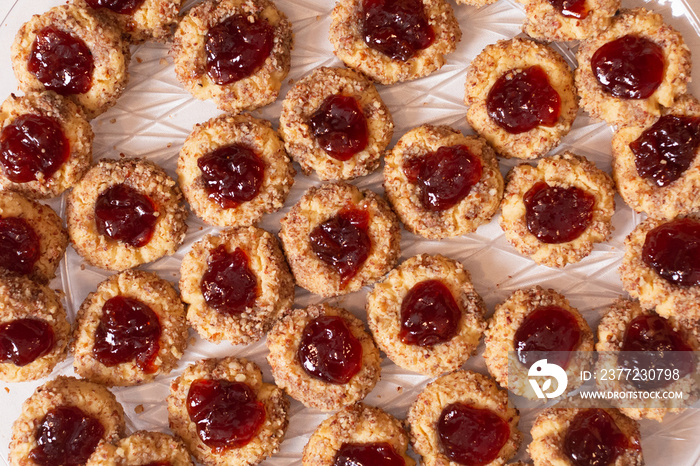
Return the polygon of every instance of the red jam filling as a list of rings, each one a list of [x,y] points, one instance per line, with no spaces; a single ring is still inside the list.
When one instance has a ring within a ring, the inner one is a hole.
[[[146,373],[154,373],[158,368],[154,362],[160,349],[161,326],[158,317],[149,306],[136,299],[122,296],[116,296],[106,301],[103,307],[103,313],[95,333],[95,342],[93,348],[93,356],[103,364],[110,367],[133,361]]]
[[[157,461],[148,463],[143,466],[172,466],[171,462],[169,461],[163,460],[165,461]]]
[[[94,68],[92,53],[83,40],[59,29],[54,26],[47,26],[39,31],[33,44],[28,63],[28,71],[34,75],[44,86],[48,90],[54,91],[61,95],[80,94],[88,92],[92,85],[92,76]]]
[[[266,412],[264,404],[257,399],[253,390],[246,383],[215,379],[196,379],[190,386],[187,398],[187,409],[191,420],[195,423],[198,434],[203,443],[218,452],[231,448],[239,448],[245,446],[258,434],[266,419]]]
[[[556,305],[541,306],[527,315],[515,333],[514,344],[520,362],[528,368],[537,361],[545,357],[550,361],[566,369],[570,360],[571,352],[578,346],[580,339],[580,330],[577,320],[573,314]]]
[[[367,46],[384,54],[395,60],[406,61],[415,56],[417,52],[430,46],[435,41],[435,33],[425,13],[424,6],[421,0],[363,0],[363,18],[361,26],[361,33]]]
[[[449,209],[464,199],[481,179],[483,168],[480,158],[474,155],[467,146],[460,145],[441,147],[436,151],[408,161],[404,166],[403,171],[409,181],[419,186],[421,204],[426,210],[434,212]]]
[[[208,75],[215,84],[222,85],[229,84],[249,76],[262,66],[268,57],[274,45],[274,27],[265,20],[258,17],[253,23],[249,21],[247,15],[237,14],[229,17],[210,29],[206,36],[205,48],[207,57],[206,69]]]
[[[366,119],[357,101],[354,97],[339,95],[333,95],[326,98],[320,106],[311,116],[309,122],[312,134],[317,140],[322,149],[332,157],[341,161],[345,161],[364,149],[368,142],[368,128]]]
[[[500,451],[510,437],[510,428],[507,422],[490,410],[477,408],[464,403],[456,402],[444,408],[438,420],[437,427],[439,439],[444,455],[453,461],[466,466],[479,466],[488,464],[497,458]]]
[[[297,352],[297,356],[303,369],[308,375],[329,383],[338,384],[347,383],[362,367],[362,346],[359,340],[355,337],[342,317],[336,316],[321,316],[308,323],[304,329],[301,341]]]
[[[41,254],[40,239],[36,232],[25,219],[18,217],[8,217],[4,218],[0,218],[0,263],[3,268],[20,274],[27,275],[33,271],[35,263],[39,260]]]
[[[688,287],[700,285],[700,221],[690,218],[679,218],[662,224],[647,233],[642,250],[642,261],[660,276],[675,285]]]
[[[526,209],[526,221],[529,232],[545,243],[555,244],[568,242],[577,238],[584,232],[591,222],[596,197],[577,187],[565,187],[549,186],[546,182],[540,181],[527,191],[523,198]]]
[[[588,15],[589,11],[586,6],[586,0],[549,0],[549,2],[562,16],[578,19],[585,19]]]
[[[633,447],[627,437],[619,428],[612,417],[605,411],[601,409],[588,409],[577,414],[571,422],[564,438],[564,451],[574,466],[608,466],[614,463],[617,457],[624,453],[627,449]]]
[[[35,435],[37,445],[29,454],[29,458],[36,464],[43,466],[76,466],[85,464],[104,435],[104,427],[97,419],[87,414],[77,407],[71,406],[60,406],[49,410],[41,422]]]
[[[210,199],[216,202],[223,209],[234,208],[243,203],[252,200],[258,195],[264,179],[265,169],[265,163],[254,151],[242,145],[232,144],[215,150],[199,158],[197,164],[201,171],[205,189]]]
[[[614,97],[630,99],[645,99],[652,95],[659,86],[663,80],[665,69],[665,62],[663,50],[660,46],[646,38],[633,35],[626,35],[600,47],[592,56],[591,63],[593,74],[604,90]]]
[[[18,117],[2,130],[0,137],[0,164],[6,177],[11,181],[17,183],[23,183],[37,180],[40,173],[44,179],[50,178],[68,159],[70,154],[70,145],[59,123],[55,118],[29,114],[25,114]]]
[[[553,88],[546,73],[541,66],[533,66],[520,70],[511,70],[502,75],[494,84],[488,94],[486,103],[489,116],[502,128],[512,134],[522,133],[533,129],[539,126],[554,126],[559,119],[561,108],[561,99],[558,92]]]
[[[700,118],[686,116],[664,115],[656,123],[646,130],[634,141],[628,145],[635,156],[635,165],[639,175],[661,187],[667,186],[682,176],[694,160],[700,144]]]
[[[243,250],[238,247],[230,254],[224,245],[221,245],[211,251],[207,269],[202,277],[200,288],[207,304],[219,312],[231,315],[237,315],[253,307],[258,295],[257,276],[251,271],[249,258]]]
[[[151,240],[158,218],[156,214],[157,208],[153,201],[147,196],[124,184],[117,184],[99,195],[95,205],[95,222],[99,233],[112,239],[136,247],[145,246]]]
[[[397,453],[391,444],[384,442],[379,442],[375,443],[344,443],[335,455],[333,466],[405,466],[405,461],[402,456]]]
[[[139,9],[144,2],[144,0],[86,0],[86,3],[91,7],[95,9],[102,8],[106,8],[120,14],[125,14],[129,15],[134,13],[138,9]]]
[[[42,320],[27,318],[22,318],[1,324],[0,325],[0,362],[5,363],[10,362],[17,366],[24,366],[49,353],[53,347],[55,342],[55,335],[53,329],[49,324]]]
[[[413,286],[402,301],[400,317],[401,321],[401,328],[399,334],[401,341],[406,344],[427,347],[448,341],[457,334],[461,315],[461,311],[450,290],[440,280],[425,280]]]

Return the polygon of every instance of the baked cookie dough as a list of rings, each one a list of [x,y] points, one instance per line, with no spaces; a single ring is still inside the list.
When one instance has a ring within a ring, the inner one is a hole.
[[[506,178],[506,186],[499,223],[507,239],[521,254],[531,257],[536,263],[552,267],[560,267],[580,261],[591,253],[594,244],[606,240],[612,232],[611,219],[615,209],[613,180],[584,157],[566,153],[541,159],[536,167],[525,164],[518,165],[511,170]]]
[[[438,239],[466,234],[475,231],[478,226],[489,222],[498,209],[503,194],[504,184],[495,154],[482,138],[474,136],[464,136],[458,131],[446,126],[423,125],[404,134],[393,148],[385,154],[384,187],[388,198],[407,230],[429,239]]]
[[[350,69],[320,67],[295,84],[285,97],[280,118],[280,132],[288,152],[301,166],[304,173],[308,175],[315,171],[321,180],[346,180],[370,174],[379,166],[382,153],[391,140],[393,133],[393,119],[372,82],[359,73]]]
[[[610,26],[612,19],[620,7],[620,0],[575,0],[571,1],[553,0],[518,0],[525,8],[526,19],[522,30],[534,39],[549,41],[559,41],[582,40],[597,36]]]
[[[445,55],[454,51],[462,35],[458,22],[449,3],[443,0],[405,0],[401,2],[368,2],[373,6],[368,10],[363,0],[338,0],[331,14],[331,23],[329,37],[334,49],[334,54],[348,66],[364,74],[382,84],[391,84],[421,78],[441,68],[445,62]],[[383,45],[370,45],[364,37],[373,37],[370,43],[376,42]],[[381,23],[388,18],[393,18],[398,24],[388,21],[386,25]],[[382,33],[392,36],[389,40],[382,40]],[[410,11],[415,16],[409,16],[406,11]],[[412,27],[406,27],[405,23],[410,23]]]
[[[276,323],[268,334],[266,343],[270,352],[267,358],[276,383],[292,397],[308,407],[329,411],[336,410],[361,400],[373,389],[380,377],[381,356],[370,335],[366,332],[363,322],[344,309],[321,304],[293,310]]]
[[[88,169],[92,161],[92,145],[94,134],[91,126],[80,107],[73,102],[51,91],[44,92],[30,92],[20,97],[12,94],[5,100],[0,108],[0,189],[18,191],[31,198],[47,198],[56,197],[74,185]]]
[[[581,43],[577,53],[578,66],[575,76],[581,107],[595,117],[619,127],[631,125],[644,126],[651,124],[661,113],[664,107],[672,106],[676,98],[686,92],[691,70],[690,51],[679,32],[664,23],[661,15],[642,8],[621,10],[613,19],[611,26],[600,34]],[[609,83],[603,87],[597,76]]]
[[[317,427],[304,448],[302,466],[333,466],[338,461],[345,461],[340,464],[352,464],[360,449],[367,449],[372,448],[371,453],[365,450],[364,465],[369,458],[375,459],[375,464],[382,464],[379,459],[397,464],[401,463],[407,466],[415,466],[415,461],[407,455],[409,439],[400,421],[381,409],[358,402],[342,409],[324,421]]]
[[[174,253],[185,238],[187,210],[182,203],[182,194],[176,183],[156,164],[148,160],[124,158],[119,160],[103,159],[89,170],[68,196],[66,211],[68,231],[74,249],[91,265],[105,269],[118,271],[144,264]]]
[[[204,465],[239,465],[244,466],[255,465],[277,451],[287,429],[289,402],[280,388],[262,381],[262,374],[257,365],[242,358],[227,357],[222,359],[205,359],[187,367],[181,376],[171,383],[171,392],[167,399],[170,428],[185,444],[196,459]],[[231,421],[235,419],[243,422],[238,426]]]
[[[368,294],[366,307],[368,323],[377,344],[395,364],[405,369],[433,376],[458,369],[475,351],[486,325],[483,317],[486,311],[483,301],[473,287],[469,272],[458,262],[440,255],[421,254],[408,259],[393,270]]]
[[[291,25],[284,13],[278,10],[271,0],[207,0],[190,9],[180,21],[174,37],[171,53],[174,57],[176,75],[185,88],[198,100],[212,99],[218,108],[229,113],[238,113],[244,110],[252,110],[276,101],[282,83],[290,68],[290,52],[292,45],[292,32]]]
[[[125,425],[123,408],[109,390],[100,385],[71,377],[60,376],[37,388],[33,394],[23,403],[21,416],[13,423],[9,455],[9,463],[13,465],[25,465],[48,464],[55,465],[66,464],[68,460],[73,464],[84,464],[100,442],[115,442],[124,435]]]
[[[429,384],[413,403],[408,414],[411,441],[414,449],[422,458],[422,465],[429,466],[464,464],[481,464],[487,466],[502,465],[516,454],[521,441],[521,434],[517,427],[519,416],[517,411],[508,400],[507,392],[499,389],[496,383],[487,376],[464,370],[459,370],[440,377]]]
[[[86,466],[123,466],[140,465],[163,466],[194,466],[189,453],[183,444],[178,440],[169,435],[158,432],[137,431],[128,437],[124,438],[114,444],[102,442],[87,461]]]
[[[188,304],[187,319],[191,326],[204,338],[213,342],[226,340],[234,344],[252,343],[263,337],[282,313],[292,307],[294,296],[294,282],[276,238],[265,230],[253,227],[242,227],[224,231],[219,236],[209,235],[195,243],[182,261],[180,287],[183,301]]]
[[[197,124],[185,141],[180,153],[177,168],[179,183],[188,202],[195,214],[209,224],[220,226],[248,226],[257,223],[264,214],[277,211],[283,206],[294,180],[295,171],[285,151],[281,140],[268,121],[254,118],[248,115],[221,115],[201,124]]]
[[[491,145],[501,157],[531,159],[541,157],[558,145],[561,138],[569,132],[578,110],[578,105],[573,74],[563,57],[549,46],[525,38],[514,38],[489,45],[472,61],[467,71],[464,102],[468,107],[466,118],[471,127]]]
[[[83,108],[88,119],[92,119],[114,105],[126,86],[128,78],[127,68],[130,58],[129,44],[122,38],[120,29],[115,25],[104,21],[75,5],[59,5],[40,15],[35,15],[18,30],[11,51],[12,65],[21,90],[25,92],[52,90],[67,97]]]
[[[295,280],[298,285],[318,295],[329,297],[353,292],[378,280],[394,266],[400,254],[400,229],[398,220],[388,205],[380,196],[368,190],[360,190],[353,185],[341,182],[310,188],[281,221],[280,237]]]

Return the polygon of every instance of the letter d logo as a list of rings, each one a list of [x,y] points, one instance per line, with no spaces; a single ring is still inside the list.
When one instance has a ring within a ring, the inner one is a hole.
[[[567,374],[559,365],[547,362],[547,359],[541,359],[534,363],[530,368],[528,372],[529,382],[538,398],[542,399],[549,398],[555,398],[560,396],[565,392],[568,382]],[[550,393],[547,392],[551,388],[552,382],[552,378],[556,380],[557,384],[556,390]],[[540,387],[535,377],[548,377],[544,382],[542,387]]]

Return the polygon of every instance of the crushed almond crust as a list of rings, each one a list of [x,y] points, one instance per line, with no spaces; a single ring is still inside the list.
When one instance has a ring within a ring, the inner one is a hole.
[[[521,441],[522,435],[517,427],[519,416],[517,409],[509,402],[507,391],[499,389],[495,381],[484,375],[465,370],[459,370],[440,377],[428,384],[412,405],[408,414],[411,442],[415,451],[422,457],[422,466],[459,466],[458,463],[450,461],[443,453],[437,430],[438,421],[444,408],[453,403],[464,403],[479,409],[487,409],[502,418],[510,427],[510,436],[500,451],[497,458],[484,466],[501,466],[516,454]]]
[[[175,71],[178,79],[193,96],[200,100],[212,99],[220,110],[234,114],[264,106],[276,100],[282,83],[289,71],[292,42],[292,27],[285,14],[278,10],[271,0],[208,0],[191,8],[181,20],[175,33],[171,50],[175,64]],[[206,71],[207,60],[205,47],[206,37],[209,29],[235,14],[245,14],[251,22],[264,20],[274,27],[274,44],[269,56],[261,67],[251,75],[226,85],[218,85],[211,80]]]
[[[262,374],[258,366],[254,363],[242,358],[227,357],[220,359],[204,359],[188,366],[182,374],[172,382],[169,395],[167,399],[170,428],[185,444],[196,460],[207,466],[225,466],[229,465],[244,466],[254,465],[277,452],[287,430],[289,402],[281,389],[274,385],[262,382]],[[245,383],[253,390],[258,401],[264,404],[266,415],[265,421],[257,435],[247,444],[238,448],[229,448],[217,453],[201,441],[195,423],[191,421],[187,409],[187,398],[191,383],[199,379],[217,379]]]
[[[536,167],[526,164],[521,164],[513,168],[506,177],[506,189],[501,207],[502,213],[499,223],[510,243],[522,254],[530,257],[538,264],[559,268],[571,263],[577,263],[590,254],[595,243],[606,241],[610,236],[612,229],[611,218],[615,210],[614,197],[615,193],[613,181],[610,176],[598,168],[584,157],[567,152],[557,155],[541,159]],[[577,187],[594,196],[595,200],[590,224],[578,237],[569,242],[548,244],[541,241],[527,229],[526,209],[523,197],[536,183],[544,180],[548,185],[566,188]]]
[[[197,125],[186,139],[181,150],[177,165],[178,181],[189,204],[195,214],[209,224],[220,226],[247,226],[256,224],[264,214],[275,212],[283,206],[294,180],[295,171],[278,135],[273,129],[269,121],[254,118],[248,115],[233,116],[224,114]],[[234,144],[240,144],[252,150],[265,164],[264,176],[257,197],[232,208],[223,208],[214,200],[210,198],[197,163],[200,158],[218,149]]]
[[[680,33],[664,23],[661,15],[642,8],[622,9],[613,19],[610,27],[594,38],[581,42],[577,53],[578,67],[575,73],[576,84],[579,93],[581,107],[594,117],[604,120],[609,124],[620,127],[627,126],[648,126],[662,113],[663,108],[672,106],[676,98],[686,92],[687,84],[690,80],[691,66],[691,54]],[[593,73],[591,65],[592,56],[601,46],[628,34],[634,34],[645,38],[654,42],[662,48],[666,65],[664,79],[654,93],[646,99],[626,99],[613,97],[603,90]]]
[[[336,410],[361,400],[372,390],[380,378],[381,356],[370,335],[365,329],[364,323],[345,309],[324,304],[312,305],[304,309],[296,309],[288,313],[274,325],[268,334],[266,343],[270,352],[267,359],[271,367],[275,382],[292,397],[308,407],[328,411]],[[346,384],[337,384],[329,383],[311,376],[302,367],[297,356],[304,330],[311,321],[322,316],[342,316],[353,335],[362,344],[362,367]]]
[[[561,41],[582,40],[597,36],[610,26],[613,17],[620,7],[620,0],[586,0],[587,16],[583,19],[579,19],[562,15],[548,0],[517,0],[525,6],[526,19],[522,30],[534,39],[550,41]]]
[[[290,155],[300,164],[304,173],[309,176],[314,170],[321,180],[347,180],[367,175],[379,167],[381,155],[393,136],[393,120],[391,115],[372,82],[359,73],[350,69],[320,67],[295,84],[286,95],[280,117],[280,133],[285,142],[285,146]],[[309,123],[310,118],[329,96],[339,95],[354,97],[366,120],[368,132],[368,139],[366,147],[346,161],[338,160],[327,154],[312,133]]]
[[[578,102],[573,74],[563,57],[549,46],[525,38],[515,38],[508,40],[502,40],[488,46],[472,61],[467,70],[464,101],[468,108],[466,118],[471,127],[491,145],[501,157],[531,159],[541,157],[558,145],[561,138],[569,132],[578,110]],[[509,72],[519,71],[533,66],[539,66],[546,72],[550,85],[559,94],[561,102],[559,118],[554,126],[546,126],[540,125],[528,131],[515,134],[510,133],[500,126],[489,116],[487,108],[487,97],[496,81]]]
[[[183,196],[175,181],[168,176],[162,168],[149,160],[124,158],[119,160],[103,159],[90,169],[67,197],[66,217],[69,234],[73,247],[89,264],[108,270],[120,271],[153,261],[167,255],[173,254],[184,240],[187,227],[186,223],[187,211],[182,202]],[[158,217],[151,240],[142,247],[135,247],[117,241],[102,235],[97,231],[94,212],[95,204],[99,196],[108,189],[122,183],[149,197],[157,207]]]
[[[429,239],[439,239],[466,234],[474,231],[481,225],[489,222],[498,209],[503,195],[504,183],[495,153],[479,136],[463,136],[459,131],[446,126],[435,126],[426,124],[412,130],[403,135],[392,149],[386,152],[384,170],[384,186],[387,197],[407,230]],[[445,210],[434,212],[426,210],[421,203],[419,186],[408,179],[404,172],[404,165],[414,159],[436,151],[441,147],[448,147],[454,145],[465,145],[473,155],[477,156],[482,164],[482,176],[467,195],[457,204]]]
[[[70,151],[67,159],[51,177],[46,178],[43,173],[39,172],[36,180],[22,183],[16,183],[5,177],[4,170],[0,169],[0,189],[17,191],[31,198],[49,198],[58,196],[66,190],[74,186],[87,170],[92,162],[92,145],[94,134],[90,124],[81,108],[72,101],[51,91],[42,92],[31,92],[19,97],[12,94],[5,100],[0,108],[0,130],[12,124],[16,118],[27,114],[53,118],[58,122],[67,141]]]
[[[124,438],[113,444],[102,441],[87,462],[85,466],[121,466],[144,465],[154,462],[167,461],[170,466],[194,466],[189,453],[182,442],[169,435],[158,432],[137,431],[128,437]]]
[[[408,259],[393,270],[368,294],[366,307],[368,323],[377,344],[393,362],[402,368],[430,376],[434,376],[458,369],[475,352],[486,325],[484,317],[486,310],[483,301],[472,285],[470,275],[460,262],[438,255],[421,254]],[[404,298],[414,286],[426,280],[438,280],[447,286],[460,309],[461,316],[455,336],[448,341],[427,347],[403,343],[399,337],[401,326],[401,309]]]
[[[187,319],[191,326],[199,333],[201,337],[213,342],[226,340],[234,344],[247,344],[258,340],[264,336],[282,314],[292,307],[294,296],[294,281],[285,260],[277,239],[267,231],[253,227],[242,227],[223,231],[219,236],[209,235],[194,244],[182,261],[180,285],[183,301],[188,304]],[[208,262],[212,251],[223,244],[230,254],[240,247],[249,258],[249,267],[256,277],[258,284],[258,294],[253,307],[235,315],[219,312],[208,305],[201,290],[201,280],[208,267]]]

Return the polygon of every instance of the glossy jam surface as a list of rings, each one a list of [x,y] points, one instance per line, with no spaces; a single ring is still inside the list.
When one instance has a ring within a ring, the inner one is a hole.
[[[361,34],[367,46],[382,53],[395,60],[406,61],[415,56],[417,52],[430,46],[435,41],[435,33],[425,13],[424,6],[421,0],[363,0],[363,18],[361,26]]]
[[[0,362],[5,363],[10,362],[17,366],[24,366],[49,353],[54,346],[55,340],[55,335],[53,329],[49,324],[42,320],[29,318],[21,318],[0,324]]]
[[[308,323],[304,329],[301,341],[297,352],[297,356],[304,370],[308,375],[329,383],[338,384],[345,384],[362,368],[362,346],[360,342],[353,334],[344,319],[338,316],[321,316]]]
[[[444,408],[437,422],[438,437],[444,454],[451,460],[466,466],[479,466],[487,464],[497,458],[500,451],[510,437],[510,428],[507,422],[490,410],[477,408],[464,403],[457,402],[449,405]]]
[[[423,207],[429,211],[443,211],[457,204],[468,195],[481,178],[483,170],[481,159],[472,153],[467,146],[460,145],[445,147],[440,147],[437,151],[409,160],[404,166],[403,171],[409,181],[418,185],[420,192],[419,198]]]
[[[345,161],[366,148],[368,140],[368,127],[366,119],[358,102],[353,96],[333,95],[326,98],[315,112],[310,116],[309,123],[312,133],[323,150],[332,157],[341,161]]]
[[[502,128],[512,134],[522,133],[540,126],[554,126],[559,119],[561,108],[561,99],[558,92],[551,86],[548,76],[541,66],[533,66],[519,71],[512,70],[502,75],[494,84],[488,94],[486,102],[489,116]]]
[[[586,5],[586,0],[549,0],[549,3],[561,14],[566,17],[578,19],[585,19],[588,15],[589,11]]]
[[[516,331],[514,338],[514,346],[521,364],[529,367],[537,361],[544,358],[566,369],[569,363],[570,355],[561,352],[571,352],[578,346],[580,339],[580,328],[574,315],[559,306],[551,305],[540,307],[527,315]]]
[[[577,414],[571,422],[564,438],[564,451],[574,466],[607,466],[613,464],[616,458],[631,446],[629,440],[616,424],[613,418],[605,411],[601,409],[588,409]]]
[[[0,134],[0,164],[5,175],[10,181],[17,183],[23,183],[37,180],[41,173],[43,179],[49,178],[68,160],[70,153],[70,145],[59,123],[55,118],[29,114],[25,114],[14,119],[11,124],[5,126]]]
[[[3,268],[21,274],[25,275],[29,274],[33,271],[35,263],[39,260],[41,253],[40,239],[34,229],[25,219],[18,217],[6,217],[0,219],[0,263]]]
[[[565,187],[550,186],[546,182],[540,181],[527,191],[523,197],[526,209],[526,221],[529,232],[545,243],[563,243],[571,241],[577,238],[584,232],[591,222],[596,197],[577,187]]]
[[[163,460],[165,461],[157,461],[145,464],[144,466],[172,466],[170,461]]]
[[[253,307],[258,294],[257,278],[250,268],[249,256],[241,249],[237,247],[233,252],[229,253],[224,245],[220,245],[210,253],[207,268],[200,283],[200,288],[207,304],[219,312],[232,315],[240,314],[246,310]]]
[[[344,443],[338,451],[334,459],[333,466],[405,466],[405,461],[402,456],[397,453],[390,443],[384,442],[378,442],[376,443]]]
[[[678,218],[662,224],[647,233],[642,250],[642,261],[664,279],[678,286],[700,286],[700,221],[690,218]]]
[[[642,133],[639,138],[628,144],[635,157],[635,163],[638,174],[661,187],[667,186],[682,176],[694,160],[700,146],[700,118],[696,117],[668,115],[664,115],[653,125]]]
[[[266,412],[264,404],[257,400],[256,396],[252,389],[246,383],[215,379],[196,379],[190,386],[187,398],[187,409],[191,420],[195,423],[198,435],[205,444],[216,451],[222,451],[229,448],[239,448],[245,446],[258,434],[266,419]]]
[[[229,84],[249,76],[262,66],[269,55],[274,45],[274,27],[265,20],[258,17],[252,24],[244,14],[237,14],[229,17],[209,30],[206,36],[205,48],[207,57],[206,69],[208,75],[214,83],[221,85]]]
[[[91,7],[95,9],[102,8],[106,8],[120,14],[133,14],[138,9],[139,9],[144,2],[144,0],[86,0],[86,3]]]
[[[112,239],[136,247],[143,247],[149,242],[153,234],[158,218],[156,214],[157,209],[151,198],[124,184],[118,184],[108,189],[99,196],[95,204],[95,222],[99,233]]]
[[[30,53],[28,64],[28,71],[34,75],[44,86],[48,90],[52,90],[62,95],[83,94],[90,90],[92,83],[92,76],[94,68],[92,53],[83,40],[71,34],[52,26],[46,26],[38,32]]]
[[[37,445],[29,454],[30,459],[40,466],[76,466],[84,464],[94,451],[104,434],[104,427],[98,420],[74,406],[60,406],[49,410],[41,422],[35,434]]]
[[[265,162],[253,151],[249,148],[238,144],[233,144],[215,150],[199,158],[197,164],[202,173],[202,178],[207,195],[222,208],[227,209],[236,207],[242,203],[252,200],[258,195],[264,179],[265,171]]]
[[[402,301],[400,314],[401,324],[399,337],[403,343],[427,347],[448,341],[458,332],[461,315],[460,309],[448,287],[439,280],[426,280],[415,285],[411,288]]]
[[[600,47],[592,56],[591,65],[594,76],[605,91],[614,97],[630,99],[645,99],[652,95],[659,86],[663,80],[665,69],[665,62],[663,50],[660,46],[646,38],[633,35],[626,35]]]

